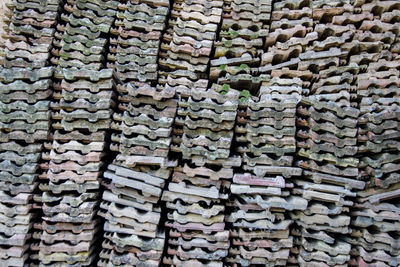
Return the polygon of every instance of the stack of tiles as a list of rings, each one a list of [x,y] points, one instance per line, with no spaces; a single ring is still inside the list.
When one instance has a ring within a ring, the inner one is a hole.
[[[207,69],[211,52],[216,35],[217,29],[221,19],[223,0],[214,1],[204,0],[197,0],[193,1],[185,0],[179,0],[174,2],[171,12],[171,16],[167,30],[163,37],[161,48],[159,63],[161,70],[159,74],[158,84],[163,86],[167,84],[171,86],[184,85],[187,80],[201,83],[203,89],[207,89]]]
[[[352,49],[356,49],[357,45],[350,42],[354,36],[355,26],[351,23],[357,23],[360,18],[357,14],[353,14],[353,7],[348,0],[333,1],[335,2],[325,1],[312,2],[313,14],[312,12],[314,28],[313,37],[306,50],[299,54],[298,63],[298,70],[309,70],[316,74],[325,69],[338,67],[347,64],[346,56],[354,53]],[[343,76],[345,88],[335,88],[331,91],[337,90],[350,91],[349,84],[345,84],[354,77]],[[335,84],[338,77],[334,77],[332,82],[328,79],[325,85]]]
[[[168,214],[168,220],[165,225],[170,229],[169,233],[167,255],[164,256],[163,263],[166,266],[199,266],[204,263],[207,266],[223,266],[223,259],[228,255],[229,241],[229,232],[225,228],[224,220],[225,206],[223,202],[229,196],[224,192],[228,186],[223,179],[232,179],[233,171],[229,168],[232,163],[237,163],[237,159],[231,163],[227,160],[225,168],[208,160],[207,160],[205,166],[198,166],[194,164],[185,163],[184,167],[179,167],[175,168],[172,180],[169,184],[168,189],[163,192],[162,200],[167,202]]]
[[[247,104],[246,125],[237,130],[237,140],[245,143],[246,145],[237,149],[239,152],[244,154],[249,160],[249,165],[255,165],[250,163],[253,160],[259,161],[265,159],[277,157],[283,157],[285,162],[291,166],[293,158],[292,154],[296,151],[295,136],[296,128],[295,122],[296,106],[299,102],[302,89],[298,84],[291,84],[297,80],[289,79],[273,79],[267,85],[261,86],[258,98],[254,97],[248,99]],[[287,82],[288,86],[281,86]],[[300,78],[296,81],[301,84]]]
[[[280,92],[280,94],[300,94],[307,91],[313,79],[312,73],[308,70],[298,70],[298,65],[300,61],[299,55],[305,52],[307,48],[312,42],[318,38],[317,33],[312,31],[312,16],[311,1],[307,0],[301,1],[274,1],[269,30],[269,33],[265,41],[264,52],[261,57],[260,67],[258,69],[259,73],[267,74],[271,74],[271,81],[261,81],[261,88],[269,88]]]
[[[88,267],[97,257],[95,252],[98,239],[95,235],[99,228],[98,220],[96,216],[99,196],[100,181],[104,157],[104,151],[107,145],[107,135],[105,130],[110,127],[112,112],[114,104],[112,91],[115,84],[113,77],[113,70],[109,69],[99,70],[93,70],[72,68],[70,69],[62,69],[57,73],[62,80],[58,88],[62,91],[55,94],[55,98],[60,100],[52,105],[54,112],[53,117],[54,121],[53,126],[55,130],[50,157],[49,169],[47,174],[48,184],[41,184],[44,218],[43,216],[42,231],[39,258],[43,264],[56,264],[60,265],[77,264]]]
[[[230,207],[226,221],[230,223],[231,228],[232,244],[227,261],[234,266],[247,266],[255,264],[260,264],[270,266],[285,266],[291,249],[293,245],[293,238],[289,236],[289,227],[292,223],[287,211],[298,210],[304,210],[307,206],[307,201],[297,196],[290,196],[290,189],[294,185],[286,180],[302,175],[302,169],[292,167],[293,157],[295,150],[295,115],[301,87],[295,86],[285,94],[285,87],[275,86],[261,86],[259,97],[251,97],[242,103],[247,106],[247,112],[242,112],[243,126],[238,125],[236,141],[242,145],[236,151],[242,154],[244,164],[241,171],[246,173],[235,173],[231,189]]]
[[[381,9],[380,20],[386,24],[386,25],[394,23],[398,23],[399,13],[399,11],[400,5],[398,1],[377,1],[377,3],[372,3],[369,5],[373,6],[374,4],[383,5],[383,6],[387,5],[386,8]],[[396,34],[395,38],[393,42],[390,47],[389,51],[395,56],[398,56],[400,53],[400,34]],[[390,27],[393,29],[395,28]]]
[[[156,158],[160,163],[165,161],[169,153],[171,141],[170,137],[177,107],[177,100],[173,99],[175,95],[173,88],[168,88],[171,90],[159,90],[149,85],[136,86],[132,84],[121,85],[117,87],[120,94],[118,98],[119,102],[119,109],[121,113],[115,114],[114,119],[113,128],[121,132],[121,135],[114,134],[111,140],[115,142],[110,149],[121,153],[117,156],[117,160],[124,161],[127,167],[137,158],[143,157]]]
[[[177,123],[183,125],[183,133],[180,148],[183,159],[191,159],[192,156],[202,156],[211,160],[228,158],[230,154],[230,148],[233,136],[233,130],[236,117],[236,112],[238,105],[238,101],[239,93],[235,90],[229,88],[229,86],[221,86],[214,84],[213,88],[206,90],[197,90],[197,89],[181,91],[179,95],[179,105]]]
[[[352,71],[352,66],[344,66],[319,71],[319,78],[311,87],[311,95],[303,97],[300,107],[298,107],[297,131],[297,143],[299,160],[296,165],[304,169],[302,178],[295,180],[295,187],[294,194],[300,194],[310,202],[305,212],[292,212],[292,218],[296,220],[297,228],[293,231],[300,237],[295,241],[299,248],[297,260],[300,266],[321,266],[322,262],[329,266],[344,265],[351,259],[349,255],[351,247],[348,243],[343,241],[343,237],[351,232],[349,226],[350,222],[349,209],[353,204],[351,198],[356,196],[355,190],[364,189],[365,183],[357,180],[358,174],[357,168],[359,160],[355,158],[357,151],[357,119],[360,111],[352,107],[350,94],[346,89],[346,80],[339,84],[340,78],[353,75],[347,71]]]
[[[349,42],[353,38],[355,26],[350,24],[356,22],[360,18],[353,11],[353,6],[346,1],[333,2],[323,1],[312,3],[313,9],[314,29],[319,38],[309,45],[306,52],[299,54],[298,71],[312,71],[315,79],[307,91],[308,96],[304,96],[300,105],[297,110],[297,143],[299,160],[295,163],[304,170],[302,178],[294,180],[295,186],[294,194],[299,194],[309,201],[308,209],[303,212],[292,212],[291,217],[296,220],[296,226],[293,230],[293,234],[299,237],[295,241],[297,248],[295,252],[299,266],[320,266],[324,264],[328,266],[346,265],[350,258],[351,245],[342,238],[351,233],[350,224],[349,207],[353,206],[353,199],[356,195],[356,190],[364,189],[365,183],[357,180],[358,175],[357,142],[357,119],[360,111],[355,108],[354,86],[355,76],[360,71],[357,63],[348,63],[347,58],[353,47]]]
[[[40,184],[40,188],[43,192],[41,199],[43,203],[42,207],[43,217],[39,257],[42,266],[92,266],[98,256],[97,250],[100,236],[96,235],[100,228],[100,223],[96,216],[99,203],[100,183],[108,139],[107,131],[110,127],[112,114],[115,103],[113,99],[117,80],[112,69],[104,69],[104,59],[102,54],[107,51],[108,41],[107,37],[116,14],[117,2],[113,1],[92,1],[78,0],[69,2],[64,7],[66,12],[60,16],[66,25],[58,24],[55,44],[57,48],[52,51],[54,57],[53,62],[59,66],[54,75],[58,81],[54,86],[52,124],[54,130],[50,153],[47,176],[48,182]]]
[[[312,84],[311,94],[342,94],[344,99],[350,97],[350,105],[357,108],[357,98],[355,82],[360,69],[360,58],[358,53],[362,53],[370,49],[363,41],[359,32],[356,28],[360,17],[368,19],[370,15],[364,14],[357,14],[358,10],[349,0],[342,0],[335,2],[324,1],[318,2],[313,2],[313,15],[315,31],[318,35],[318,40],[314,41],[302,58],[303,62],[299,62],[299,69],[306,70],[310,70],[319,75],[319,79]],[[318,53],[310,53],[311,50]],[[307,54],[312,57],[308,58]],[[350,144],[354,146],[354,142]],[[350,55],[350,60],[347,59]]]
[[[269,73],[271,70],[285,68],[295,69],[300,60],[299,55],[305,51],[310,42],[317,39],[317,34],[313,30],[313,24],[311,4],[312,1],[308,0],[300,1],[280,0],[278,1],[274,1],[273,7],[273,11],[271,15],[271,22],[269,28],[269,33],[265,42],[265,53],[262,53],[259,71],[262,73]]]
[[[359,120],[359,151],[363,157],[359,168],[363,170],[361,176],[368,180],[368,187],[387,188],[391,187],[400,181],[400,176],[396,172],[400,169],[391,167],[389,163],[394,164],[399,162],[399,121],[400,107],[399,109],[400,94],[398,89],[400,86],[400,60],[388,49],[399,33],[395,28],[396,24],[391,24],[383,22],[378,24],[377,20],[365,21],[360,27],[363,34],[375,36],[374,42],[364,42],[376,45],[375,53],[365,53],[361,55],[364,59],[361,67],[363,72],[357,76],[357,92],[361,114]],[[382,3],[379,5],[368,5],[362,9],[369,9],[380,7],[384,10],[395,7],[395,3],[390,3],[393,5],[385,5]],[[384,35],[374,34],[371,31],[378,27],[379,32],[384,32]],[[380,17],[384,17],[388,12],[384,12]],[[397,22],[397,30],[400,24]],[[387,1],[388,4],[393,1]],[[391,36],[386,38],[383,36]]]
[[[99,214],[105,218],[103,250],[98,266],[159,266],[165,242],[165,234],[159,227],[161,216],[160,198],[166,181],[169,177],[176,162],[168,160],[171,140],[172,127],[177,107],[177,101],[173,99],[176,91],[170,90],[161,91],[149,85],[136,86],[132,84],[118,85],[120,114],[115,114],[112,127],[120,133],[112,135],[111,150],[118,152],[115,160],[108,168],[104,175],[104,183],[106,190],[103,194],[102,210]]]
[[[3,35],[5,35],[6,31],[5,27],[8,23],[8,21],[7,16],[1,16],[0,19],[0,42],[2,45],[5,40],[4,41]],[[11,0],[3,0],[0,4],[0,13],[4,15],[6,15],[8,12],[8,5],[14,1]],[[3,47],[0,47],[0,51],[3,51]]]
[[[357,150],[355,145],[356,133],[355,125],[357,121],[358,110],[350,107],[350,102],[336,102],[334,97],[330,98],[328,93],[306,97],[299,110],[298,130],[298,156],[305,158],[296,163],[305,170],[301,179],[295,180],[295,187],[294,194],[301,194],[309,203],[306,212],[292,212],[292,218],[296,220],[297,228],[293,231],[299,237],[296,243],[299,247],[298,263],[302,266],[321,266],[321,262],[333,266],[346,264],[350,258],[349,254],[351,247],[349,243],[343,241],[343,237],[351,232],[349,226],[350,222],[349,209],[353,204],[351,198],[356,196],[355,190],[364,189],[365,183],[357,180],[358,172],[357,165],[359,160],[353,157]],[[314,97],[326,97],[326,100],[313,100]]]
[[[198,266],[202,265],[209,266],[223,266],[223,260],[227,256],[229,247],[229,231],[226,230],[224,221],[225,213],[225,201],[228,197],[228,190],[233,174],[233,166],[238,167],[241,163],[240,158],[230,158],[230,151],[239,93],[234,90],[224,90],[220,85],[207,90],[192,89],[180,92],[180,96],[177,123],[183,124],[183,135],[180,148],[183,160],[180,166],[176,167],[171,181],[168,186],[168,190],[164,191],[162,198],[168,209],[168,220],[165,225],[170,228],[167,254],[163,260],[163,264],[171,266],[185,266],[189,265]]]
[[[378,62],[369,64],[367,73],[359,75],[358,86],[358,93],[361,97],[360,109],[361,113],[359,120],[359,137],[360,145],[359,149],[362,156],[360,167],[362,171],[362,175],[368,182],[368,187],[385,188],[388,190],[394,189],[400,180],[399,172],[399,167],[395,167],[399,164],[399,129],[400,131],[399,119],[400,109],[398,105],[400,98],[399,91],[400,81],[399,76],[400,64],[399,60],[390,62],[384,60],[379,60]]]
[[[49,137],[50,121],[50,103],[49,99],[52,93],[52,78],[54,70],[49,63],[50,53],[57,20],[57,12],[60,7],[60,0],[44,1],[14,1],[9,5],[10,9],[5,15],[9,24],[4,35],[4,57],[1,58],[0,77],[0,177],[0,260],[2,266],[27,266],[30,257],[35,258],[33,251],[29,251],[32,228],[36,215],[41,214],[34,210],[33,197],[37,188],[41,156],[43,149],[43,144]]]
[[[357,257],[350,263],[354,266],[399,266],[400,262],[399,246],[400,222],[400,210],[399,206],[400,192],[399,185],[396,190],[378,189],[368,189],[360,193],[351,213],[352,218],[351,222],[352,230],[351,236],[346,236],[345,240],[353,245],[352,255]]]
[[[257,94],[261,81],[269,81],[269,75],[264,74],[257,76],[253,69],[260,65],[260,58],[263,51],[264,40],[268,33],[269,22],[271,14],[271,0],[255,1],[229,0],[225,0],[224,3],[221,28],[219,34],[219,39],[215,44],[215,53],[211,61],[210,80],[219,84],[227,84],[236,89],[245,88],[254,94]]]
[[[119,77],[125,82],[138,82],[151,83],[157,81],[157,71],[158,67],[157,62],[162,31],[164,30],[166,22],[166,18],[169,12],[169,1],[165,0],[161,1],[143,0],[129,0],[124,4],[119,4],[119,11],[117,15],[118,18],[115,23],[115,27],[110,32],[117,36],[111,39],[110,53],[108,56],[108,60],[114,63],[108,63],[109,68],[115,68]]]
[[[117,1],[71,0],[64,6],[66,12],[60,16],[62,21],[57,27],[58,32],[56,36],[58,40],[54,44],[58,47],[52,51],[54,57],[52,62],[62,68],[79,68],[97,70],[104,68],[104,54],[107,50],[108,46],[108,35],[111,27],[114,22],[118,3]]]
[[[134,168],[127,168],[112,164],[108,166],[108,170],[104,174],[104,178],[111,180],[105,185],[106,190],[103,194],[103,200],[101,204],[102,211],[98,214],[105,218],[103,249],[100,255],[101,258],[97,266],[159,266],[165,241],[165,237],[164,232],[159,230],[158,226],[160,219],[160,214],[161,210],[158,204],[159,200],[165,181],[169,176],[171,172],[166,169],[161,169],[151,170],[156,165],[146,166],[147,162],[136,162],[141,165]]]
[[[400,129],[400,110],[399,106],[400,100],[399,90],[400,84],[399,74],[400,64],[394,43],[399,36],[399,23],[389,23],[399,19],[399,14],[395,15],[394,9],[400,9],[400,3],[395,1],[380,2],[380,1],[359,6],[364,13],[372,12],[373,18],[363,21],[358,32],[359,40],[366,48],[360,55],[360,73],[357,78],[357,89],[360,111],[358,134],[361,177],[366,181],[367,185],[366,189],[358,193],[357,202],[352,210],[352,235],[346,239],[354,246],[352,255],[357,258],[351,263],[357,266],[396,266],[400,265],[399,243],[398,238],[399,234],[400,216],[398,203],[400,195],[399,183],[400,159],[399,153]]]
[[[160,51],[160,58],[158,63],[160,68],[157,87],[167,89],[171,87],[179,94],[180,90],[190,90],[195,87],[201,90],[206,90],[208,86],[207,68],[214,41],[217,35],[218,25],[221,19],[223,0],[214,1],[204,0],[193,1],[185,0],[177,0],[173,4],[167,29],[163,36]],[[181,142],[183,130],[180,125],[174,125],[173,132],[173,143],[172,150],[175,152],[180,152],[179,147]]]
[[[310,70],[315,76],[309,89],[303,92],[310,95],[303,98],[302,105],[298,109],[298,126],[303,127],[297,133],[298,141],[297,145],[300,149],[298,154],[314,161],[331,162],[335,165],[345,167],[353,167],[348,173],[331,172],[338,175],[357,177],[358,173],[356,168],[358,160],[353,157],[357,154],[357,120],[360,110],[353,108],[356,95],[352,92],[356,90],[354,85],[356,76],[360,70],[357,62],[347,62],[346,58],[351,50],[346,42],[353,37],[352,25],[338,22],[347,21],[342,17],[359,18],[348,11],[352,11],[352,6],[347,4],[337,7],[326,6],[323,2],[318,5],[314,3],[314,9],[315,28],[318,35],[318,41],[313,41],[306,51],[299,55],[298,71],[305,71]],[[310,168],[317,171],[328,172],[321,165],[319,169]],[[318,24],[320,20],[327,21],[327,24]],[[347,1],[339,1],[338,4]],[[332,36],[327,35],[330,31]]]

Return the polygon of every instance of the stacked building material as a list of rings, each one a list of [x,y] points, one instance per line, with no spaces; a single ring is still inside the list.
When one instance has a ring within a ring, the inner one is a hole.
[[[297,196],[291,196],[290,188],[294,187],[289,178],[301,176],[302,170],[292,166],[295,149],[295,118],[296,108],[302,87],[273,85],[260,87],[260,97],[253,97],[246,100],[247,111],[242,113],[243,126],[236,130],[237,134],[236,140],[242,145],[236,150],[242,154],[244,164],[241,169],[234,175],[231,187],[231,195],[228,214],[226,220],[231,228],[232,244],[227,261],[235,266],[246,266],[257,264],[272,266],[285,266],[291,249],[293,245],[293,239],[290,235],[289,227],[292,223],[287,211],[296,210],[304,210],[307,206],[307,201]]]
[[[122,0],[13,0],[1,20],[9,24],[1,34],[0,101],[0,266],[284,266],[400,266],[400,175],[399,93],[400,81],[400,2],[391,0],[273,0]]]
[[[0,19],[0,43],[3,44],[5,40],[4,41],[3,36],[5,33],[5,27],[8,23],[7,20],[7,16],[1,16]],[[11,2],[12,4],[12,0],[5,0],[0,3],[0,14],[4,14],[3,15],[7,14],[8,10],[7,4],[8,6]],[[3,51],[3,47],[2,48],[1,46],[0,51]]]
[[[119,97],[119,114],[115,114],[112,126],[118,133],[112,135],[112,141],[111,150],[118,152],[115,160],[104,174],[104,185],[106,190],[103,194],[103,199],[100,215],[105,218],[103,249],[98,266],[136,266],[140,265],[153,266],[159,266],[165,242],[165,232],[159,228],[161,216],[160,198],[167,179],[169,179],[172,169],[177,163],[168,159],[172,135],[172,128],[178,102],[172,98],[176,95],[174,90],[159,90],[149,85],[136,86],[132,84],[118,85]]]
[[[232,90],[227,86],[214,85],[213,87],[207,90],[190,90],[180,91],[179,105],[177,123],[183,125],[183,133],[180,148],[183,159],[191,159],[192,156],[202,156],[212,160],[223,158],[228,158],[230,154],[230,148],[233,136],[233,131],[238,103],[238,98],[239,94],[236,90]]]
[[[214,266],[223,266],[223,260],[228,255],[229,241],[229,232],[225,227],[225,201],[229,196],[227,191],[233,176],[233,167],[238,167],[241,163],[240,158],[230,158],[230,149],[232,142],[234,125],[239,93],[234,90],[227,90],[221,86],[215,86],[207,90],[192,89],[180,92],[177,122],[183,125],[183,134],[180,148],[183,160],[179,167],[175,168],[172,180],[163,194],[162,198],[168,209],[168,220],[165,225],[170,228],[167,253],[163,260],[164,265],[176,266],[199,265]]]
[[[351,234],[345,237],[345,240],[353,245],[352,255],[357,257],[350,262],[352,266],[398,266],[400,262],[399,245],[399,241],[400,211],[398,205],[400,190],[397,183],[397,187],[388,189],[374,188],[368,189],[358,193],[360,196],[352,209],[351,215],[352,215],[351,225],[353,230]]]
[[[96,216],[98,205],[100,182],[104,157],[104,153],[107,143],[107,134],[105,130],[109,128],[114,103],[112,90],[114,85],[112,69],[96,70],[70,68],[61,70],[57,74],[62,80],[59,85],[60,93],[55,93],[59,96],[59,101],[53,104],[53,128],[55,129],[50,157],[49,169],[47,174],[48,184],[42,184],[40,187],[43,192],[42,198],[44,215],[43,219],[39,258],[43,264],[57,264],[61,265],[72,264],[79,264],[87,266],[93,263],[97,256],[95,252],[98,238],[95,234],[99,231],[99,222]]]
[[[161,36],[166,24],[166,18],[169,12],[169,1],[129,0],[124,4],[119,4],[119,10],[117,14],[118,19],[115,23],[115,27],[110,32],[116,36],[111,41],[110,53],[108,55],[108,67],[115,68],[119,77],[125,82],[140,82],[151,83],[157,81],[157,71],[158,67],[157,63],[159,51]]]
[[[266,39],[265,44],[264,52],[261,57],[261,61],[259,71],[262,73],[270,73],[271,70],[277,69],[288,68],[296,70],[300,59],[298,58],[300,54],[304,52],[309,44],[313,41],[317,39],[317,34],[313,30],[313,24],[311,4],[312,1],[291,1],[283,0],[281,1],[274,1],[273,7],[273,11],[271,15],[271,22],[269,28],[269,33]]]
[[[380,20],[385,23],[388,24],[396,23],[396,21],[398,22],[399,13],[398,9],[400,8],[398,2],[394,1],[390,1],[385,2],[379,1],[378,3],[381,5],[388,5],[389,8],[383,8],[380,15]],[[400,35],[396,34],[395,38],[389,49],[390,51],[395,57],[399,55],[400,51]],[[369,4],[373,7],[373,3]]]
[[[99,1],[79,0],[68,2],[64,7],[66,12],[60,15],[63,23],[57,24],[58,33],[56,36],[59,40],[54,44],[59,48],[52,51],[54,57],[52,62],[62,68],[80,68],[98,70],[105,68],[104,61],[104,54],[108,48],[108,36],[110,29],[114,22],[118,3],[117,1]]]
[[[115,26],[111,31],[116,37],[111,39],[111,43],[108,66],[114,68],[121,79],[128,83],[118,86],[118,105],[119,113],[114,115],[113,121],[111,128],[118,132],[111,137],[111,150],[117,152],[117,156],[104,174],[103,184],[106,190],[103,194],[100,215],[105,219],[103,249],[97,266],[159,266],[165,241],[165,234],[159,227],[161,216],[160,198],[165,182],[170,176],[171,172],[170,167],[177,163],[168,160],[172,129],[178,101],[172,99],[175,95],[175,90],[171,88],[164,90],[150,86],[157,81],[158,73],[158,67],[157,62],[162,32],[165,28],[166,18],[169,12],[169,1],[144,1],[127,1],[123,4],[119,4],[119,9]]]
[[[382,49],[369,56],[374,56],[372,60],[364,60],[363,71],[357,77],[357,94],[360,102],[359,135],[359,151],[364,157],[361,161],[362,177],[368,181],[368,187],[387,188],[400,181],[398,170],[383,165],[391,163],[396,164],[399,151],[399,116],[400,108],[398,107],[399,101],[399,94],[398,89],[400,85],[400,60],[392,57],[396,56],[388,50]],[[376,25],[373,20],[375,26],[379,28],[393,38],[374,41],[382,47],[388,48],[391,43],[384,43],[389,40],[393,41],[398,33],[394,30],[396,25]],[[361,27],[365,33],[371,35],[371,24],[366,31],[365,27]],[[367,25],[365,21],[362,25]]]
[[[224,220],[226,192],[233,175],[232,166],[240,166],[240,158],[230,158],[230,150],[236,113],[238,92],[230,89],[229,85],[223,86],[214,86],[208,90],[207,69],[211,52],[221,18],[223,1],[175,1],[168,27],[161,46],[160,63],[161,70],[158,82],[166,90],[175,89],[179,100],[178,113],[174,127],[173,150],[182,154],[176,154],[184,160],[176,167],[171,181],[161,197],[166,203],[168,211],[166,226],[170,229],[169,233],[167,254],[163,259],[163,265],[179,266],[194,265],[223,266],[223,260],[228,253],[229,243],[229,233],[225,228]]]
[[[169,152],[171,142],[170,137],[177,107],[177,100],[173,99],[175,95],[175,91],[171,88],[168,90],[159,90],[149,85],[145,85],[138,87],[130,84],[118,86],[119,96],[119,114],[115,114],[114,119],[113,128],[121,132],[120,136],[116,134],[112,136],[113,145],[112,150],[121,153],[117,156],[117,160],[124,161],[126,166],[131,165],[129,157],[142,156],[155,157],[160,158],[159,162],[165,162],[160,159],[166,159]]]
[[[356,180],[358,173],[357,165],[359,160],[353,157],[357,151],[355,144],[356,132],[355,125],[357,121],[358,109],[351,108],[349,99],[338,101],[334,94],[321,94],[304,97],[302,104],[298,109],[298,124],[299,130],[297,134],[299,151],[298,155],[304,158],[296,163],[305,170],[301,179],[295,180],[295,188],[294,193],[300,194],[310,202],[305,212],[293,212],[292,216],[298,227],[293,231],[300,236],[297,243],[299,247],[298,263],[302,266],[320,266],[322,261],[329,266],[344,264],[349,260],[350,244],[342,240],[344,235],[348,235],[351,231],[349,227],[350,222],[349,207],[353,205],[351,198],[356,196],[355,190],[364,189],[364,182]]]
[[[399,17],[394,14],[394,10],[400,7],[399,3],[394,1],[368,3],[360,6],[364,13],[370,13],[373,19],[363,21],[357,33],[364,46],[369,48],[361,52],[361,73],[357,77],[357,90],[360,112],[358,123],[358,143],[360,159],[359,167],[361,176],[366,182],[367,186],[365,190],[358,192],[357,202],[352,209],[352,234],[346,238],[353,246],[352,255],[356,257],[352,264],[356,265],[381,266],[398,266],[400,262],[398,239],[400,220],[399,212],[397,204],[400,192],[399,185],[399,165],[400,161],[399,130],[400,111],[399,104],[399,90],[400,82],[399,78],[400,64],[396,51],[395,41],[399,35],[399,23],[393,23]]]
[[[232,163],[236,164],[237,160],[232,162],[228,161],[223,163],[228,165],[223,167],[210,161],[204,166],[193,165],[192,167],[187,163],[182,167],[175,168],[172,180],[169,184],[168,189],[164,191],[162,199],[167,202],[168,214],[168,220],[165,225],[170,228],[168,242],[168,248],[166,254],[163,259],[163,264],[167,266],[185,266],[190,265],[197,266],[203,264],[207,266],[223,266],[223,259],[228,255],[229,241],[229,231],[226,230],[224,222],[225,210],[224,200],[228,195],[223,193],[226,189],[227,185],[224,179],[231,179],[233,175],[233,171],[229,169]],[[215,167],[216,171],[211,170],[210,167]]]
[[[245,88],[253,94],[257,94],[261,81],[269,81],[269,75],[258,75],[254,68],[259,67],[261,54],[263,53],[264,40],[268,33],[269,22],[271,14],[271,0],[261,1],[253,1],[229,0],[224,2],[221,28],[219,32],[219,38],[215,45],[215,50],[210,70],[210,80],[219,84],[227,84],[236,89]]]
[[[55,44],[57,48],[52,51],[54,57],[52,62],[59,66],[54,75],[57,81],[54,85],[52,124],[54,130],[47,175],[48,182],[41,183],[43,220],[41,227],[42,232],[40,246],[39,258],[41,266],[92,266],[98,256],[99,233],[101,225],[97,216],[100,194],[100,184],[108,139],[107,131],[110,127],[111,118],[115,104],[113,91],[118,81],[112,69],[105,69],[103,52],[107,51],[108,41],[108,34],[113,23],[118,3],[114,1],[90,1],[78,0],[65,5],[65,13],[60,16],[67,24],[57,26],[58,32]]]
[[[249,98],[248,105],[246,127],[241,131],[246,134],[241,137],[241,141],[248,141],[246,146],[237,150],[255,159],[258,157],[267,157],[273,155],[279,157],[287,157],[286,162],[291,165],[293,157],[293,153],[296,151],[295,136],[295,120],[296,106],[299,102],[302,89],[298,84],[291,84],[297,79],[287,79],[288,86],[285,86],[285,80],[277,78],[270,81],[267,86],[261,86],[258,99]],[[300,78],[297,81],[301,84]]]
[[[348,55],[356,52],[359,46],[357,42],[351,43],[356,25],[361,18],[368,18],[368,14],[356,14],[352,5],[348,1],[326,2],[313,2],[314,31],[318,34],[318,39],[308,46],[306,51],[299,55],[298,70],[313,72],[315,79],[311,84],[308,95],[303,97],[301,104],[297,110],[297,143],[299,159],[296,164],[304,169],[303,176],[295,181],[295,194],[300,194],[310,202],[305,212],[292,212],[292,218],[296,220],[296,226],[292,234],[299,236],[296,240],[297,250],[297,261],[300,266],[320,266],[324,263],[328,266],[346,265],[350,258],[351,245],[343,239],[351,233],[350,224],[349,208],[353,205],[353,199],[356,195],[356,191],[364,188],[364,182],[358,181],[357,136],[357,122],[359,111],[356,107],[354,90],[355,78],[359,71],[359,65],[355,62],[348,62]]]
[[[299,69],[308,69],[312,68],[314,73],[319,73],[320,77],[313,85],[311,91],[312,94],[331,93],[331,94],[338,93],[345,95],[344,98],[350,97],[350,105],[357,108],[356,78],[362,67],[359,67],[364,59],[362,55],[375,48],[366,42],[371,36],[366,36],[362,34],[360,23],[371,19],[371,14],[368,12],[359,12],[357,7],[350,1],[343,0],[334,3],[326,2],[319,2],[313,3],[313,14],[315,30],[318,34],[318,41],[314,41],[309,50],[319,52],[320,57],[315,54],[313,58],[299,64]],[[326,56],[321,55],[326,52]]]
[[[176,86],[180,85],[187,86],[188,81],[196,82],[196,86],[205,90],[208,84],[207,75],[207,69],[211,52],[216,35],[217,29],[221,19],[223,0],[213,1],[195,1],[179,0],[174,2],[171,12],[171,16],[168,27],[162,41],[159,63],[161,70],[159,74],[158,84],[163,85]]]
[[[193,87],[203,91],[208,88],[208,65],[215,38],[216,39],[218,27],[221,17],[223,2],[222,0],[214,1],[174,1],[167,29],[162,39],[159,63],[160,68],[157,87],[167,90],[171,87],[176,91],[177,95],[182,91],[190,91]],[[183,132],[182,125],[174,125],[173,130],[173,143],[172,150],[175,152],[180,152],[180,146]]]
[[[311,85],[310,95],[303,97],[301,105],[298,109],[298,116],[297,123],[298,129],[297,136],[298,156],[304,158],[296,163],[304,169],[303,177],[295,181],[295,188],[294,193],[300,194],[310,202],[305,212],[293,212],[292,216],[298,227],[293,232],[299,236],[296,243],[299,247],[297,259],[300,266],[321,266],[321,263],[333,266],[346,264],[350,258],[349,254],[351,247],[349,243],[343,241],[343,236],[351,232],[350,227],[349,207],[353,205],[351,198],[355,196],[355,189],[364,189],[364,182],[357,181],[358,171],[357,166],[359,160],[355,158],[357,151],[357,131],[356,127],[359,110],[352,107],[351,88],[352,74],[358,72],[358,66],[347,65],[339,68],[340,57],[348,53],[338,48],[329,48],[329,51],[308,51],[300,55],[299,69],[304,70],[313,65],[312,71],[320,77]]]
[[[35,210],[36,206],[33,201],[33,196],[37,193],[38,178],[44,142],[49,138],[50,120],[50,103],[49,99],[52,93],[52,78],[54,70],[49,63],[50,53],[57,20],[57,12],[60,7],[60,1],[54,0],[46,2],[32,1],[14,1],[9,5],[10,9],[3,15],[8,24],[3,35],[4,40],[0,71],[0,176],[0,261],[3,266],[25,266],[33,262],[28,258],[35,258],[35,252],[30,251],[33,231],[32,227],[35,220],[40,220],[40,212]]]

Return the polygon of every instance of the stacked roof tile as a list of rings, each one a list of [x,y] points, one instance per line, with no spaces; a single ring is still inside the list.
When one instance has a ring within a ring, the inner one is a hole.
[[[77,0],[79,1],[68,1],[64,6],[64,11],[60,16],[55,37],[52,62],[57,66],[54,76],[55,81],[52,108],[52,117],[53,139],[50,146],[47,181],[39,185],[43,193],[41,198],[43,215],[42,219],[39,252],[40,266],[90,266],[96,263],[98,255],[98,244],[101,240],[98,234],[102,226],[97,216],[100,193],[100,184],[108,138],[107,128],[109,130],[115,103],[115,95],[113,91],[118,81],[112,69],[105,69],[104,53],[108,47],[108,34],[114,21],[118,3],[114,1]]]
[[[7,25],[2,36],[0,80],[0,259],[3,266],[321,266],[398,266],[400,261],[399,237],[399,97],[400,5],[399,1],[367,0],[258,0],[158,0],[12,0],[2,18]]]
[[[3,266],[24,266],[31,263],[34,257],[31,248],[34,221],[42,219],[33,198],[38,189],[41,155],[44,149],[44,142],[50,137],[50,98],[52,94],[52,78],[54,70],[49,61],[58,13],[61,1],[56,0],[43,3],[39,1],[13,1],[8,5],[9,9],[4,15],[9,25],[5,27],[3,56],[1,60],[0,77],[1,102],[0,117],[0,138],[1,142],[0,183],[1,195],[0,199],[1,213],[0,217],[1,233],[0,243],[1,247],[0,257]]]

